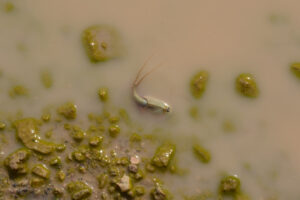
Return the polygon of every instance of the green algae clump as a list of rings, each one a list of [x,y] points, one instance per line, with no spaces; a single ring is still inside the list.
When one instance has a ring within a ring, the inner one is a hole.
[[[29,93],[27,88],[21,85],[16,85],[12,87],[9,91],[9,96],[14,99],[15,98],[23,96],[27,96],[28,94]]]
[[[62,162],[60,157],[59,156],[55,156],[57,157],[52,158],[49,162],[50,165],[56,167],[58,167],[62,165]]]
[[[296,77],[300,78],[300,62],[294,62],[296,63],[292,63],[290,66],[290,68],[292,72]]]
[[[7,156],[5,160],[4,159],[4,164],[8,169],[9,173],[15,176],[26,174],[28,172],[27,163],[26,163],[30,156],[30,152],[28,149],[22,148],[20,149],[19,149]]]
[[[98,95],[99,99],[103,102],[107,102],[107,101],[109,97],[108,93],[108,89],[106,88],[100,88],[98,91]]]
[[[196,145],[193,145],[193,150],[194,154],[198,159],[199,160],[203,163],[209,163],[211,159],[211,157],[210,152],[198,144],[194,144]]]
[[[68,102],[60,106],[57,110],[58,113],[66,118],[66,119],[71,120],[75,119],[77,116],[77,106],[70,102]]]
[[[87,133],[80,128],[80,127],[75,126],[73,127],[72,127],[70,132],[71,136],[75,141],[80,142],[85,138],[86,134]]]
[[[79,181],[73,181],[75,182],[70,182],[67,186],[67,191],[70,193],[72,200],[82,200],[87,199],[91,196],[92,192],[91,186],[90,188],[86,183]]]
[[[0,121],[0,130],[4,130],[6,128],[6,124],[4,122]]]
[[[191,93],[194,98],[198,99],[202,97],[204,92],[205,92],[207,83],[209,76],[208,72],[206,71],[201,71],[197,73],[192,77],[192,78],[190,82],[190,89]]]
[[[57,170],[56,176],[59,181],[62,182],[65,180],[66,176],[66,175],[63,170],[59,170],[58,172]]]
[[[35,165],[32,169],[32,174],[33,174],[44,179],[49,179],[50,175],[50,171],[45,165],[41,164],[39,164]]]
[[[225,194],[234,195],[240,191],[240,179],[235,176],[225,176],[221,181],[219,186],[219,190],[221,194]]]
[[[151,163],[155,166],[160,168],[164,168],[168,167],[168,166],[170,162],[174,156],[176,148],[175,145],[174,145],[170,143],[165,143],[158,147],[152,159]]]
[[[103,139],[103,137],[101,136],[94,136],[90,138],[89,141],[89,145],[93,147],[97,147],[98,146],[102,143]]]
[[[39,177],[32,177],[30,181],[30,183],[31,187],[35,188],[40,187],[45,184],[45,180],[43,178]]]
[[[236,79],[235,84],[237,92],[246,97],[253,98],[255,98],[259,96],[259,90],[256,83],[255,79],[253,75],[249,73],[241,73]]]
[[[155,186],[154,189],[151,190],[150,195],[151,193],[151,198],[154,200],[168,200],[172,199],[172,198],[168,190],[163,187],[162,183],[158,182],[155,182]]]
[[[14,127],[16,128],[16,132],[17,136],[26,147],[42,154],[48,154],[52,153],[55,149],[55,144],[48,142],[45,141],[40,138],[39,133],[38,121],[36,119],[32,118],[27,118],[19,120],[18,120],[14,122]]]
[[[120,128],[119,125],[114,124],[110,126],[108,130],[110,136],[113,137],[113,138],[118,136],[120,132]]]
[[[115,29],[109,26],[105,25],[95,25],[87,28],[83,31],[82,38],[83,45],[85,49],[86,53],[89,58],[91,62],[95,63],[109,60],[118,56],[120,51],[119,37]]]
[[[109,180],[109,176],[107,174],[103,173],[101,174],[97,177],[98,183],[98,187],[101,189],[105,188],[105,187],[107,184]]]

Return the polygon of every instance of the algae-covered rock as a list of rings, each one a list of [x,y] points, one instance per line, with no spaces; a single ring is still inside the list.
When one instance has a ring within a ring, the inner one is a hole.
[[[76,105],[70,102],[68,102],[60,106],[57,110],[58,113],[66,118],[66,119],[71,120],[75,119],[77,116],[77,109]]]
[[[40,187],[45,184],[45,179],[44,179],[40,177],[32,177],[30,181],[31,188],[32,187]]]
[[[32,174],[33,174],[40,177],[45,179],[49,179],[50,175],[50,170],[44,165],[42,164],[39,164],[35,165],[32,169]]]
[[[98,146],[102,143],[103,139],[103,137],[101,136],[94,136],[90,138],[89,141],[89,145],[93,147],[97,147]]]
[[[70,182],[67,186],[67,190],[71,195],[72,200],[81,200],[86,199],[90,197],[92,193],[92,188],[85,183],[80,181],[73,181],[75,182]]]
[[[176,148],[175,145],[174,145],[170,143],[164,143],[164,144],[158,147],[152,159],[152,164],[157,167],[162,167],[166,168],[169,164],[175,153]]]
[[[82,41],[87,55],[89,58],[91,62],[97,62],[106,61],[113,58],[118,57],[120,53],[120,46],[119,37],[115,29],[109,26],[105,25],[94,25],[96,26],[91,26],[87,28],[83,31],[82,37]]]
[[[151,193],[150,193],[153,200],[168,200],[172,199],[170,194],[169,191],[165,189],[161,183],[155,183],[155,185],[154,189],[151,190]]]
[[[240,191],[240,182],[239,178],[238,178],[235,176],[227,176],[223,178],[220,183],[219,188],[220,192],[224,194],[234,194]]]
[[[42,154],[48,154],[52,153],[55,149],[55,144],[53,143],[42,140],[39,135],[39,130],[38,121],[33,118],[26,118],[24,119],[18,120],[14,122],[14,127],[16,128],[16,132],[17,136],[26,147]]]
[[[108,174],[104,173],[101,174],[97,177],[98,183],[99,188],[102,189],[107,185],[109,178]]]
[[[120,131],[120,126],[116,124],[114,124],[110,126],[108,130],[110,136],[114,138],[115,137],[117,137],[121,130]]]
[[[29,149],[21,148],[7,156],[5,160],[4,159],[4,164],[8,169],[10,173],[17,176],[18,175],[22,175],[27,173],[28,171],[27,165],[26,161],[28,160],[30,156],[30,151],[28,150]]]

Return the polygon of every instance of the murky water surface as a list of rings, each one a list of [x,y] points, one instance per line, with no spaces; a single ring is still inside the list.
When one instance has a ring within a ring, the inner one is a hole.
[[[187,1],[173,0],[160,0],[144,1],[137,0],[119,1],[96,0],[8,1],[0,0],[0,66],[2,73],[0,80],[0,118],[8,124],[18,118],[31,117],[39,118],[45,112],[55,113],[57,106],[69,101],[77,105],[77,119],[70,123],[86,128],[91,124],[87,119],[87,113],[101,114],[105,109],[112,113],[118,113],[119,108],[125,108],[131,117],[131,126],[122,121],[120,139],[111,139],[107,149],[116,148],[120,154],[129,147],[126,139],[133,130],[142,135],[155,134],[157,139],[153,142],[146,141],[138,153],[150,157],[159,143],[165,140],[172,141],[177,147],[175,158],[178,166],[185,174],[175,174],[167,172],[152,175],[162,179],[165,187],[169,189],[175,199],[182,199],[184,195],[193,195],[205,192],[214,194],[209,199],[216,199],[220,180],[225,175],[237,175],[241,181],[241,189],[249,198],[259,200],[273,200],[277,199],[294,200],[300,199],[299,185],[300,179],[300,158],[298,152],[300,128],[299,123],[300,80],[290,72],[290,63],[300,61],[300,26],[299,1],[287,0],[218,1],[194,0]],[[118,31],[123,48],[120,56],[107,62],[91,63],[87,56],[81,40],[81,34],[86,27],[103,23],[113,27]],[[138,70],[151,55],[151,59],[144,70],[148,71],[160,64],[163,65],[147,77],[138,88],[140,95],[149,95],[167,101],[172,107],[172,113],[157,114],[137,106],[132,99],[131,87]],[[241,73],[253,73],[260,91],[258,98],[249,99],[238,94],[235,89],[235,78]],[[56,143],[66,142],[76,149],[80,145],[72,140],[63,126],[64,122],[57,122],[53,119],[49,124],[43,125],[42,132],[52,128],[53,134],[50,140]],[[194,99],[190,93],[189,82],[193,75],[200,70],[206,70],[209,74],[206,90],[200,99]],[[2,159],[23,144],[15,141],[14,130],[7,127],[1,134],[3,141],[1,145]],[[55,183],[55,169],[51,169],[53,185],[65,186],[71,180],[82,179],[94,187],[93,199],[99,198],[101,190],[91,175],[90,171],[72,176],[62,183]],[[196,141],[205,147],[211,154],[211,161],[205,165],[193,156],[192,146]],[[28,95],[12,98],[8,93],[14,85],[22,85],[28,89]],[[109,91],[109,101],[105,104],[101,103],[96,92],[101,87],[107,87]],[[43,72],[51,73],[53,80],[53,86],[46,90],[40,79]],[[7,1],[15,5],[13,11],[7,11]],[[190,112],[192,108],[199,112],[196,118],[191,117]],[[148,199],[150,186],[142,199]],[[68,147],[63,157],[72,151]],[[96,168],[92,173],[99,174]],[[65,199],[71,198],[65,193]],[[36,157],[34,162],[41,162]],[[46,195],[44,199],[52,199]],[[144,182],[146,189],[149,184]],[[42,158],[45,163],[48,158]]]

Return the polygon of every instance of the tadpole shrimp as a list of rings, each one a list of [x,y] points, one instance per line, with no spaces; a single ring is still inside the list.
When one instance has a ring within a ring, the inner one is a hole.
[[[150,59],[151,58],[148,58],[143,65],[139,70],[133,83],[132,88],[132,94],[135,101],[139,106],[151,109],[152,110],[163,112],[170,112],[171,110],[171,108],[169,104],[162,100],[149,96],[142,96],[138,94],[137,89],[137,88],[144,79],[156,69],[162,65],[160,64],[154,68],[150,71],[148,72],[140,78],[141,74],[141,73],[147,64]]]

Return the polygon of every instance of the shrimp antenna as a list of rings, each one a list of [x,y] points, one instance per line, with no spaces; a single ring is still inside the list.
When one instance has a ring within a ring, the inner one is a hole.
[[[134,85],[135,83],[135,86],[138,86],[146,77],[157,69],[163,64],[161,62],[160,64],[156,66],[156,67],[152,69],[141,77],[138,81],[136,78]]]
[[[138,82],[138,80],[140,76],[141,73],[146,66],[150,60],[154,55],[153,53],[150,57],[149,55],[149,59],[148,57],[146,60],[140,68],[138,72],[134,81],[134,84],[135,86],[138,85],[139,80]]]

